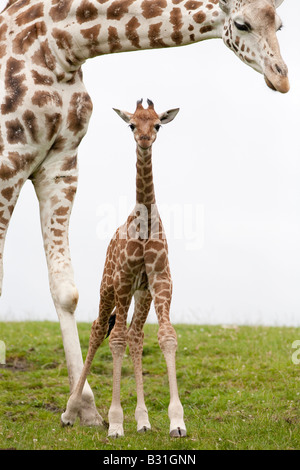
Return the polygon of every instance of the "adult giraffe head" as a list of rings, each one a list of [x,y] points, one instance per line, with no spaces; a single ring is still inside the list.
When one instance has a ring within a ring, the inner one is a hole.
[[[284,0],[219,0],[219,5],[225,14],[225,19],[222,37],[226,45],[243,61],[259,72],[263,74],[267,85],[272,89],[284,93],[288,92],[290,87],[288,77],[288,69],[281,56],[280,50],[276,34],[282,28],[282,22],[278,15],[276,10]]]

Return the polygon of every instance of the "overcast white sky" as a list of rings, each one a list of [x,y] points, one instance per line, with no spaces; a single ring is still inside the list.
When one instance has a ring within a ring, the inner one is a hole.
[[[135,144],[126,124],[112,111],[113,107],[134,111],[136,99],[151,97],[158,112],[180,106],[180,112],[174,121],[162,129],[153,148],[154,181],[158,205],[168,236],[169,252],[174,288],[171,317],[173,322],[284,325],[300,325],[300,170],[299,115],[300,111],[299,0],[286,0],[278,11],[285,25],[279,36],[282,54],[289,68],[291,91],[285,96],[267,89],[262,76],[245,65],[219,40],[212,40],[181,48],[116,54],[90,60],[84,66],[84,80],[95,106],[88,133],[81,144],[79,156],[80,178],[70,225],[70,242],[76,282],[80,297],[76,315],[78,320],[91,322],[98,314],[99,289],[108,242],[119,224],[124,222],[135,201]],[[3,296],[0,301],[0,320],[57,320],[49,291],[47,271],[40,230],[38,204],[30,181],[24,186],[9,228],[5,247]],[[155,314],[152,310],[148,321],[155,321]]]

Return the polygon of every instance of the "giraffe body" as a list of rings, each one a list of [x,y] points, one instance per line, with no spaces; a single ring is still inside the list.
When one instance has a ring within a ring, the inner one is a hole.
[[[122,360],[127,343],[133,360],[137,389],[137,405],[135,414],[138,432],[143,432],[151,428],[148,417],[148,413],[144,400],[142,373],[143,328],[153,299],[159,323],[158,340],[166,360],[168,371],[171,398],[169,407],[170,427],[170,435],[174,437],[182,437],[186,435],[186,429],[183,417],[183,409],[178,395],[175,366],[175,353],[177,346],[177,337],[169,318],[172,293],[172,283],[168,258],[168,247],[161,219],[158,212],[155,198],[152,171],[152,145],[156,138],[157,131],[161,125],[171,121],[176,116],[178,108],[159,115],[155,113],[152,101],[148,100],[148,109],[144,109],[140,101],[134,114],[116,110],[125,121],[129,122],[134,134],[137,146],[136,206],[124,225],[119,228],[109,244],[100,291],[99,317],[93,324],[91,333],[88,353],[81,377],[75,390],[69,400],[66,411],[62,416],[62,423],[73,424],[79,410],[82,390],[95,353],[105,337],[111,312],[115,309],[115,324],[110,335],[110,345],[114,362],[113,396],[109,414],[109,436],[122,436],[124,432],[123,427],[123,413],[120,402],[120,381]],[[128,330],[126,324],[128,310],[133,296],[135,300],[135,307],[132,321]]]
[[[78,294],[74,281],[68,238],[69,221],[77,185],[78,172],[77,165],[78,146],[86,132],[92,111],[92,103],[82,81],[81,66],[87,59],[109,53],[185,45],[214,37],[223,38],[225,43],[242,61],[264,74],[268,86],[282,92],[289,91],[287,69],[281,57],[276,35],[280,22],[275,9],[282,0],[184,0],[180,1],[162,0],[10,0],[0,16],[0,272],[0,294],[2,287],[4,242],[9,223],[22,186],[27,179],[31,179],[39,201],[42,232],[48,267],[50,288],[57,313],[60,321],[71,389],[78,380],[83,364],[74,314],[78,299]],[[82,399],[81,421],[86,424],[101,424],[102,420],[96,411],[91,390],[86,384]]]

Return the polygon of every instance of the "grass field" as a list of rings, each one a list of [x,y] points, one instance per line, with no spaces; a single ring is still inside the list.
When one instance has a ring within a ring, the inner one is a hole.
[[[125,437],[117,439],[108,439],[104,429],[80,427],[78,422],[71,428],[60,427],[60,415],[65,408],[69,393],[68,379],[59,324],[47,322],[25,322],[21,323],[0,323],[0,339],[6,344],[6,366],[0,368],[0,448],[29,449],[96,449],[115,450],[242,449],[300,449],[300,366],[292,362],[293,342],[300,339],[300,328],[235,327],[175,325],[178,336],[177,373],[180,396],[184,407],[188,436],[184,439],[170,438],[167,411],[169,399],[168,383],[165,363],[157,342],[157,325],[146,325],[143,361],[145,396],[153,431],[142,435],[137,434],[134,413],[136,402],[135,385],[132,365],[128,352],[124,359],[121,396],[125,419],[124,427]],[[112,375],[112,360],[107,339],[97,353],[89,379],[99,411],[106,420],[111,399]],[[86,354],[91,324],[82,324],[78,325],[84,358]]]

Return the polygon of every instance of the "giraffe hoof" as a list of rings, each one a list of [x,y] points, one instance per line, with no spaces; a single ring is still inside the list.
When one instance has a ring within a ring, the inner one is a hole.
[[[74,422],[74,421],[67,419],[65,415],[67,414],[65,413],[64,412],[61,416],[61,425],[62,427],[73,426]]]
[[[151,426],[147,426],[145,425],[143,426],[139,429],[136,431],[141,434],[145,433],[150,430],[151,430]]]
[[[112,425],[114,426],[110,426],[108,433],[108,437],[111,438],[117,438],[122,437],[124,436],[124,432],[123,427],[122,425]]]
[[[170,431],[170,437],[180,438],[182,437],[186,437],[187,434],[186,429],[178,427],[177,428]]]

